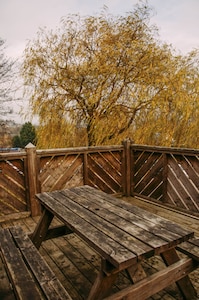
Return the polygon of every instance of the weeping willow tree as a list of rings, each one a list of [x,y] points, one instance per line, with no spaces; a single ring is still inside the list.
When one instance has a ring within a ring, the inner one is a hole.
[[[170,61],[169,68],[165,69],[165,81],[161,83],[162,87],[161,91],[154,100],[152,106],[148,109],[141,112],[136,122],[135,134],[137,143],[141,143],[159,145],[181,147],[186,147],[199,148],[199,136],[197,132],[199,124],[199,86],[198,53],[194,51],[185,57],[173,56]],[[143,127],[144,129],[144,136],[143,133]]]
[[[193,122],[197,122],[198,107],[194,107],[198,99],[198,92],[195,84],[198,79],[196,68],[196,57],[193,53],[187,58],[176,56],[170,47],[159,42],[156,28],[149,23],[152,11],[148,5],[140,2],[135,6],[133,11],[128,13],[124,16],[112,16],[106,9],[100,14],[96,16],[81,17],[80,15],[70,15],[62,19],[59,28],[51,31],[40,29],[36,39],[29,42],[25,50],[22,71],[27,92],[30,96],[30,104],[32,113],[38,115],[40,125],[37,133],[38,141],[37,145],[42,148],[75,146],[82,145],[117,144],[127,137],[131,137],[134,141],[149,144],[168,144],[175,140],[176,145],[184,144],[184,136],[178,136],[181,131],[181,126],[185,126],[184,120],[191,125],[185,130],[188,136],[192,136],[195,129]]]

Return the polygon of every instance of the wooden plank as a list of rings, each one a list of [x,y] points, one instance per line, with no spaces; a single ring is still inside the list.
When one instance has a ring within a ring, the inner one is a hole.
[[[135,174],[136,179],[138,174],[139,176],[140,169],[144,164],[150,154],[146,151],[134,151],[134,149],[132,146],[131,148],[134,154]],[[138,177],[140,178],[136,181],[139,181],[141,177]]]
[[[98,272],[97,269],[94,269],[90,261],[86,261],[82,254],[78,251],[71,245],[70,241],[73,240],[75,235],[73,233],[73,235],[66,237],[59,238],[59,248],[63,253],[64,257],[63,259],[67,258],[68,263],[72,264],[66,273],[68,278],[73,281],[73,283],[80,293],[84,299],[87,299],[88,295],[88,291],[90,291]]]
[[[191,281],[189,277],[185,275],[181,278],[175,281],[178,287],[185,299],[194,299],[195,295],[196,297],[196,292]],[[171,248],[163,253],[161,255],[166,265],[168,266],[172,265],[177,262],[180,261],[180,257],[179,257],[177,252],[176,252],[175,248]],[[192,261],[194,268],[196,268],[196,264]]]
[[[96,157],[88,156],[88,168],[89,172],[91,170],[98,178],[101,177],[105,184],[111,188],[113,192],[119,190],[120,186],[117,181],[115,181],[114,177],[109,173],[107,172],[106,168],[105,168],[99,163],[97,162],[99,161],[94,158]]]
[[[159,178],[157,177],[151,178],[150,181],[148,177],[148,182],[142,182],[136,189],[136,193],[140,194],[140,196],[146,196],[155,199],[159,200],[160,199],[163,197],[163,184],[161,176]]]
[[[144,278],[148,277],[147,276],[141,264],[141,262],[138,262],[138,263],[131,266],[127,269],[126,270],[127,274],[130,279],[132,283],[134,283],[138,282]]]
[[[168,286],[184,277],[194,270],[194,266],[191,259],[183,259],[170,266],[148,277],[133,285],[122,290],[115,294],[104,299],[105,300],[123,300],[121,299],[129,300],[133,299],[134,300],[146,299]],[[189,299],[194,299],[193,297]]]
[[[106,203],[110,203],[118,207],[118,214],[121,213],[125,219],[131,216],[131,213],[133,213],[133,217],[131,221],[136,224],[135,220],[138,216],[138,223],[137,225],[144,229],[148,230],[149,232],[153,232],[153,234],[162,237],[163,235],[165,239],[173,241],[175,238],[180,241],[184,241],[184,238],[180,237],[186,235],[185,239],[188,239],[194,235],[191,231],[187,230],[176,224],[166,219],[160,217],[149,212],[124,201],[122,201],[110,195],[108,195],[103,192],[99,190],[97,191],[91,187],[87,186],[82,187],[78,187],[74,190],[81,190],[85,191],[89,194],[90,193],[93,197],[89,199],[95,199],[97,192],[97,197],[98,201],[103,201],[103,205],[106,205]]]
[[[27,174],[26,185],[27,183],[28,202],[28,206],[31,212],[32,216],[36,216],[41,214],[41,209],[40,205],[37,200],[36,202],[35,195],[36,193],[40,192],[40,183],[38,179],[39,172],[38,165],[37,155],[36,151],[36,147],[30,143],[25,147],[25,149],[27,153],[27,157],[25,161],[24,160],[25,168],[27,171],[26,176]]]
[[[163,180],[163,184],[162,186],[163,190],[162,194],[163,193],[162,203],[167,202],[167,188],[168,180],[167,182],[168,174],[168,157],[166,153],[163,153],[163,174],[162,172]]]
[[[196,149],[184,148],[166,147],[155,146],[141,145],[132,144],[132,146],[131,146],[134,151],[141,151],[165,153],[171,153],[185,155],[185,154],[188,155],[192,156],[199,155],[199,151]]]
[[[189,180],[182,169],[178,163],[175,159],[175,157],[173,157],[169,159],[168,166],[169,167],[168,178],[173,184],[174,185],[176,190],[177,190],[178,198],[179,196],[180,200],[186,208],[186,209],[195,211],[197,210],[193,203],[191,198],[186,188],[187,180]]]
[[[117,275],[117,273],[109,274],[109,276],[106,276],[103,270],[101,268],[94,283],[87,299],[88,300],[100,300],[104,298],[107,294],[111,288],[116,279]]]
[[[79,285],[85,286],[80,273],[76,269],[76,273],[72,271],[74,271],[73,265],[75,265],[75,262],[71,262],[60,249],[59,241],[60,239],[49,240],[45,241],[41,246],[39,250],[40,253],[56,276],[62,284],[67,291],[69,291],[71,298],[78,300],[82,300],[81,294],[78,294],[77,283],[73,280],[76,278]],[[28,232],[32,231],[32,227],[34,229],[38,221],[38,218],[34,218],[34,221],[31,217],[23,220],[18,224],[23,227],[24,222],[27,227]],[[55,218],[52,225],[55,226],[60,225],[60,222],[57,222]],[[68,237],[69,239],[74,235],[69,235]],[[65,243],[65,247],[67,247],[67,243]],[[77,277],[74,277],[74,273],[75,275]]]
[[[97,187],[99,188],[107,193],[113,194],[114,192],[114,190],[107,184],[103,178],[99,176],[90,168],[88,168],[88,183],[89,185],[97,188]]]
[[[154,199],[160,202],[164,202],[163,189],[163,182],[162,182],[160,183],[158,184],[160,185],[155,185],[153,189],[148,196],[148,199],[150,196],[150,198],[154,200]]]
[[[192,181],[194,185],[198,188],[199,188],[199,171],[198,162],[197,156],[181,155],[181,158],[179,155],[179,161],[181,165],[188,175],[190,181]],[[176,159],[178,159],[177,155],[176,157],[175,155]]]
[[[195,169],[192,166],[192,165],[187,158],[183,156],[184,159],[181,159],[180,164],[182,168],[184,171],[184,175],[186,174],[186,178],[184,177],[186,182],[186,188],[192,196],[194,198],[198,199],[198,195],[199,183],[198,184],[199,178],[199,174],[197,174]]]
[[[2,175],[10,178],[12,182],[13,182],[22,187],[24,187],[24,163],[20,166],[17,164],[17,161],[9,161],[4,163],[3,163],[1,167],[2,171],[1,173]],[[18,168],[20,167],[20,169]]]
[[[73,232],[66,226],[62,226],[60,225],[49,229],[48,230],[44,239],[45,240],[51,239],[63,236],[64,235],[70,234]]]
[[[199,262],[199,239],[192,239],[188,241],[183,243],[178,246],[177,247],[177,251],[178,249],[181,253],[182,252],[190,257],[191,257],[198,262]]]
[[[154,216],[142,210],[133,209],[131,204],[130,207],[131,211],[126,210],[126,203],[121,202],[116,199],[109,197],[109,201],[107,196],[101,195],[97,194],[97,200],[96,197],[96,192],[93,192],[89,187],[90,193],[90,198],[88,191],[86,197],[95,202],[100,204],[106,209],[110,216],[111,211],[115,212],[120,218],[120,225],[119,225],[117,219],[115,225],[121,226],[125,231],[125,225],[127,233],[129,231],[139,239],[141,236],[145,236],[145,241],[147,243],[155,248],[155,253],[159,253],[165,247],[172,246],[167,242],[172,240],[172,244],[174,239],[178,239],[180,237],[177,233],[168,232],[167,229],[160,225],[160,223],[155,220]],[[85,190],[82,190],[81,196],[85,198]],[[82,187],[73,189],[79,192]],[[114,203],[120,206],[113,206]],[[148,216],[148,218],[145,217],[146,213]],[[100,208],[99,212],[102,210]],[[110,202],[110,198],[111,200],[111,205]],[[127,220],[129,223],[128,225]]]
[[[52,179],[51,189],[49,190],[57,190],[63,188],[67,181],[68,183],[74,175],[76,170],[80,167],[82,167],[82,157],[79,155],[73,156],[75,155],[68,157],[63,160],[60,161],[61,165],[62,166],[58,168],[60,169],[54,169],[53,172],[54,173],[57,173],[57,178],[55,179],[54,174],[53,174]]]
[[[9,186],[3,183],[3,185],[0,185],[1,192],[0,193],[0,197],[1,201],[6,205],[4,206],[9,206],[12,210],[16,212],[20,212],[27,211],[27,203],[23,201],[25,200],[23,198],[19,198],[22,196],[17,193],[17,190],[15,194],[15,189],[14,191],[15,186],[11,185],[13,186],[9,188]],[[24,196],[25,198],[25,194],[24,192]],[[3,198],[2,196],[3,193]]]
[[[122,162],[123,168],[123,191],[124,195],[129,196],[130,196],[131,190],[131,155],[131,142],[129,139],[125,139],[127,140],[123,141],[124,148],[123,159],[123,164]]]
[[[12,283],[13,288],[18,296],[18,299],[33,299],[37,300],[41,298],[41,295],[36,285],[33,277],[28,270],[19,250],[17,250],[16,246],[9,231],[10,230],[0,230],[0,246],[3,260],[6,266],[7,266],[8,274]],[[23,283],[28,282],[28,285]]]
[[[59,243],[62,238],[61,239],[60,237],[58,241],[54,240],[49,240],[44,243],[43,242],[42,248],[47,252],[46,254],[50,256],[52,260],[55,265],[53,270],[57,267],[63,278],[62,282],[63,284],[70,293],[71,296],[73,300],[77,299],[82,300],[82,298],[85,299],[91,286],[86,278],[81,274],[80,270],[76,261],[72,261],[70,258],[66,256],[67,250],[65,253]],[[68,244],[65,240],[65,248],[67,249],[68,245]]]
[[[8,215],[8,216],[10,215],[18,212],[18,210],[10,205],[9,206],[9,201],[4,197],[2,197],[2,192],[1,194],[2,190],[0,193],[0,216],[4,217],[2,216],[6,215],[4,216]],[[4,200],[1,200],[2,199]]]
[[[100,265],[100,259],[96,252],[89,248],[86,242],[81,239],[79,239],[77,235],[72,234],[62,238],[63,250],[59,243],[60,239],[49,240],[43,243],[39,251],[47,262],[67,291],[69,291],[72,299],[82,300],[80,289],[86,286],[85,282],[88,278],[87,273],[90,279],[90,272],[97,271]],[[145,209],[156,213],[162,215],[167,218],[171,218],[171,220],[176,221],[187,227],[194,229],[194,227],[199,237],[199,231],[198,220],[192,216],[178,214],[178,212],[171,211],[164,207],[163,208],[163,214],[155,204],[148,201]],[[150,297],[150,300],[154,299],[181,300],[182,296],[177,289],[176,285],[174,284],[169,286],[154,296]],[[141,264],[148,275],[164,268],[163,262],[159,256],[157,256],[146,260]],[[89,263],[88,271],[85,270],[85,276],[82,270],[83,278],[81,275],[81,266],[79,269],[79,259],[77,256],[77,260],[71,261],[71,255],[67,260],[67,254],[64,253],[64,248],[68,248],[68,243],[72,245],[71,251],[76,252],[81,252],[85,260],[82,259],[81,263]],[[118,291],[117,286],[120,290],[126,288],[130,283],[125,273],[121,272],[118,276],[111,292],[111,294]],[[33,220],[32,218],[28,218],[18,221],[13,224],[20,225],[27,224],[25,229],[28,233],[32,231],[38,221],[38,216]],[[198,280],[199,268],[190,274],[190,277],[197,291],[199,291],[199,284]],[[139,205],[138,199],[130,198],[132,202],[136,201],[136,205]],[[52,225],[58,225],[59,223],[54,218]],[[89,291],[85,287],[84,291],[84,295],[88,295]],[[10,226],[11,222],[7,222],[4,226]],[[76,265],[76,272],[73,266],[71,265]],[[93,274],[93,280],[96,278]],[[62,249],[62,251],[58,251],[58,249]]]
[[[31,239],[34,245],[39,249],[40,246],[43,240],[45,240],[45,238],[47,234],[48,229],[53,219],[54,215],[50,212],[45,209],[44,209],[39,221],[35,229],[35,230],[31,236]]]
[[[132,262],[137,260],[137,256],[126,248],[116,242],[111,238],[107,236],[88,222],[71,211],[68,207],[58,202],[60,201],[55,202],[55,199],[51,197],[46,193],[41,194],[37,195],[41,202],[45,206],[63,221],[71,230],[75,232],[81,237],[88,242],[88,244],[96,250],[105,258],[109,259],[112,264],[119,269],[119,267],[123,268],[127,265],[131,264]]]
[[[148,196],[151,192],[152,194],[153,186],[154,188],[158,185],[163,181],[162,175],[163,163],[163,156],[158,155],[157,157],[153,155],[151,158],[152,159],[147,160],[147,168],[143,170],[142,171],[141,177],[139,181],[135,186],[135,189],[137,193],[140,193]]]
[[[110,150],[109,152],[105,153],[103,151],[103,156],[105,157],[108,162],[109,160],[112,167],[113,167],[118,174],[119,175],[121,175],[121,166],[122,162],[121,161],[123,153],[123,149],[118,149],[118,151],[116,151]],[[102,152],[98,152],[100,153],[101,156],[102,154]]]
[[[9,279],[6,272],[5,268],[0,255],[0,299],[3,300],[16,300],[16,298],[14,294],[13,289],[11,289],[11,285],[9,281]]]
[[[113,177],[113,179],[118,183],[116,184],[120,184],[121,180],[121,176],[120,165],[122,164],[117,161],[117,166],[115,162],[115,157],[113,157],[112,153],[102,153],[98,152],[100,153],[95,153],[95,156],[94,154],[93,159],[97,161],[99,165],[101,165],[103,169],[105,169],[109,176]]]
[[[6,222],[13,220],[22,219],[30,216],[30,212],[28,212],[24,211],[26,212],[12,213],[14,214],[4,215],[0,216],[0,224]]]
[[[188,211],[188,210],[185,204],[182,200],[182,199],[178,193],[178,181],[176,177],[174,175],[171,170],[168,169],[168,175],[167,192],[167,202],[168,204],[172,204],[174,207],[186,210]]]
[[[88,159],[87,152],[84,152],[83,155],[83,182],[84,184],[88,184],[88,161],[87,163]]]
[[[188,241],[190,242],[190,243],[199,247],[199,238],[194,238]]]
[[[189,160],[193,168],[198,175],[199,173],[199,163],[198,165],[199,159],[199,153],[193,156],[192,155],[190,159],[190,156],[185,154],[184,152],[183,155],[187,155],[185,156],[189,157]]]
[[[83,206],[79,206],[79,201],[77,201],[78,195],[71,192],[72,191],[64,190],[61,196],[58,192],[53,193],[59,198],[59,201],[64,201],[67,196],[67,205],[71,210],[76,211],[78,215],[86,220],[90,223],[95,225],[95,227],[118,243],[135,253],[139,256],[146,255],[146,257],[154,254],[153,248],[134,237],[134,235],[129,234],[128,231],[124,231],[122,228],[118,228],[118,219],[117,215],[111,214],[111,212],[103,209],[98,205],[93,206],[88,210],[89,201]],[[111,220],[111,223],[106,221],[107,219]],[[75,197],[73,202],[73,196]],[[82,197],[78,198],[82,200]]]
[[[71,190],[79,194],[70,194],[70,198],[82,205],[87,209],[94,213],[102,218],[95,221],[98,221],[96,225],[102,230],[101,225],[105,223],[104,220],[110,219],[111,224],[105,226],[109,228],[110,233],[114,232],[116,226],[122,230],[122,236],[114,237],[120,244],[124,240],[132,241],[132,237],[139,239],[142,235],[142,240],[149,246],[156,249],[155,252],[157,253],[159,248],[162,249],[162,247],[167,245],[168,243],[163,239],[154,235],[148,231],[138,226],[132,222],[132,219],[135,220],[136,216],[133,216],[127,212],[124,212],[119,208],[109,204],[107,201],[103,201],[103,199],[97,198],[96,200],[95,195],[88,193],[85,196],[85,191],[81,190],[81,188],[75,188]],[[147,257],[150,253],[152,255],[153,251],[149,251],[149,248],[145,248]],[[136,251],[136,247],[132,248],[136,244],[133,244],[129,249]],[[63,194],[66,194],[66,191],[63,191]],[[129,239],[129,233],[132,236]],[[67,190],[67,195],[69,196],[68,192]],[[119,217],[119,223],[118,220],[118,215]],[[113,223],[114,227],[111,225]],[[139,255],[139,252],[136,253]]]
[[[47,299],[57,299],[70,300],[70,297],[61,284],[57,279],[54,274],[50,269],[30,240],[23,232],[20,228],[14,227],[10,230],[27,264],[31,270],[35,277],[41,289],[44,293]]]

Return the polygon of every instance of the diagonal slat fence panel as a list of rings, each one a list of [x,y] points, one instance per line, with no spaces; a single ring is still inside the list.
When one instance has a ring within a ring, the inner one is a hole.
[[[31,211],[32,215],[36,215],[40,213],[40,207],[35,198],[35,194],[39,192],[58,190],[85,184],[98,188],[108,193],[115,194],[122,194],[128,196],[137,196],[146,198],[152,201],[194,214],[199,214],[199,150],[158,147],[154,147],[143,145],[133,145],[130,140],[126,140],[122,145],[93,147],[69,148],[61,149],[38,150],[32,145],[27,145],[25,151],[14,153],[0,153],[0,216],[8,214],[12,214]]]
[[[11,157],[10,158],[6,158],[0,161],[0,216],[7,214],[12,214],[25,211],[28,209],[26,198],[25,172],[24,171],[24,159],[20,158],[16,159]]]
[[[162,204],[165,204],[184,211],[199,214],[199,151],[191,149],[164,148],[135,145],[131,145],[132,160],[131,193],[133,195],[144,197],[150,200],[157,201]]]
[[[88,180],[87,184],[88,184],[94,187],[98,187],[102,190],[107,192],[108,193],[121,193],[122,191],[122,178],[121,159],[122,152],[115,151],[107,151],[109,152],[104,152],[88,153],[87,161],[88,175]]]
[[[148,197],[152,197],[156,199],[161,200],[163,196],[162,189],[161,187],[163,183],[163,155],[160,153],[151,152],[143,151],[135,151],[134,154],[137,157],[134,161],[134,178],[133,182],[134,186],[134,194],[140,194]]]
[[[195,169],[190,170],[188,175],[187,171],[188,165],[186,160],[184,156],[174,155],[170,155],[168,162],[168,179],[167,192],[168,196],[172,202],[178,203],[178,206],[182,207],[189,211],[195,211],[195,212],[199,211],[199,196],[198,192],[197,181],[191,181],[190,177],[197,179],[197,174]],[[175,189],[175,194],[171,191]],[[188,159],[191,160],[191,158]]]
[[[82,157],[78,154],[72,154],[70,155],[64,155],[58,156],[54,155],[48,159],[44,157],[45,163],[42,162],[43,158],[41,157],[40,159],[42,167],[40,170],[39,178],[41,186],[41,190],[42,192],[46,191],[50,191],[64,189],[69,187],[83,184],[82,163]]]

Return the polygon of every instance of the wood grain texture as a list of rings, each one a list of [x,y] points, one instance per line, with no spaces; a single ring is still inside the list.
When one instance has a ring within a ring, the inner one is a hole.
[[[67,300],[71,299],[69,295],[65,290],[61,284],[42,257],[26,234],[22,230],[20,227],[15,227],[8,229],[0,229],[0,248],[1,254],[15,293],[17,299],[24,300],[31,299],[35,300],[42,299],[48,299]]]

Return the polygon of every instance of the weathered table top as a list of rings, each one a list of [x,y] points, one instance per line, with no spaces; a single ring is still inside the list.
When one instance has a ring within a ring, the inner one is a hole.
[[[184,229],[174,223],[124,201],[89,186],[83,186],[59,191],[47,192],[36,195],[43,206],[55,216],[57,216],[69,229],[77,234],[81,237],[103,257],[120,270],[126,268],[141,259],[149,257],[163,252],[177,245],[193,236],[193,232]]]
[[[121,291],[115,295],[111,296],[109,300],[116,299],[146,299],[171,284],[175,282],[178,286],[185,299],[194,299],[196,293],[194,288],[189,279],[188,275],[195,267],[191,259],[181,260],[176,252],[175,247],[182,242],[187,240],[193,237],[194,233],[184,229],[174,223],[124,201],[114,197],[94,188],[86,185],[65,190],[41,193],[36,195],[40,202],[44,208],[43,213],[32,235],[32,240],[36,247],[39,247],[44,239],[53,236],[49,229],[50,224],[55,216],[64,223],[64,229],[59,227],[59,234],[67,234],[73,232],[79,236],[98,252],[101,257],[101,268],[88,296],[88,300],[101,300],[108,294],[115,280],[118,273],[122,270],[126,271],[133,284],[132,286]],[[141,260],[158,254],[162,257],[167,267],[153,275],[147,276],[141,264]]]

